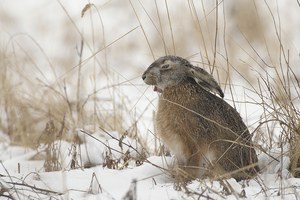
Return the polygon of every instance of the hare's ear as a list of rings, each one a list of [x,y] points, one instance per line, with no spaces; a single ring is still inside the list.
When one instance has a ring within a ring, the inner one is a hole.
[[[194,79],[196,83],[202,87],[204,89],[211,92],[215,92],[219,94],[223,99],[224,95],[224,94],[217,82],[215,80],[208,72],[201,68],[192,66],[194,67],[189,68],[188,71],[188,76]]]

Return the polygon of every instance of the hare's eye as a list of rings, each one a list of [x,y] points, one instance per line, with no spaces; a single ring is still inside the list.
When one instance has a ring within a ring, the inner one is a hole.
[[[161,69],[165,70],[170,68],[170,65],[168,64],[164,64],[166,65],[163,65],[162,64]]]

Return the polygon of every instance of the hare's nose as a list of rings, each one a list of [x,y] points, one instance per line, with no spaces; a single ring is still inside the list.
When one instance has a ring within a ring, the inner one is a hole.
[[[142,77],[143,80],[147,79],[146,78],[146,74],[143,74]]]

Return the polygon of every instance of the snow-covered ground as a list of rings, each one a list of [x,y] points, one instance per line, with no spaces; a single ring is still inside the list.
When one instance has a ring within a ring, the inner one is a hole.
[[[14,199],[43,199],[47,198],[58,199],[196,199],[200,198],[223,199],[238,199],[242,198],[251,199],[283,199],[299,199],[300,185],[300,180],[291,176],[287,169],[289,162],[288,157],[283,157],[281,164],[261,154],[260,159],[260,167],[267,166],[262,173],[253,179],[237,182],[233,179],[218,181],[206,180],[196,180],[189,183],[179,191],[172,178],[163,170],[170,168],[174,162],[173,158],[169,157],[150,156],[143,163],[137,164],[135,158],[136,154],[134,146],[122,148],[117,144],[115,138],[104,137],[105,133],[100,134],[95,133],[93,140],[87,138],[86,142],[77,147],[77,164],[71,170],[72,152],[73,144],[60,141],[55,142],[60,148],[60,154],[57,161],[62,164],[62,170],[58,171],[45,172],[45,153],[42,149],[36,150],[10,145],[6,142],[1,143],[1,154],[0,158],[1,162],[0,171],[1,195]],[[113,158],[120,158],[123,156],[114,150],[125,152],[129,151],[132,157],[128,162],[128,166],[123,169],[120,167],[125,164],[121,162],[116,165],[117,169],[111,169],[102,165],[106,162],[104,158],[107,153],[111,152]],[[83,165],[92,160],[91,167],[88,168],[78,167]],[[277,155],[274,151],[273,156],[280,159],[280,151],[278,150]],[[98,141],[103,142],[110,146],[111,151]],[[132,142],[125,139],[124,144],[132,145]],[[79,166],[79,161],[84,164]]]
[[[153,152],[153,112],[156,108],[157,95],[148,87],[142,83],[141,74],[154,59],[167,53],[175,53],[184,57],[190,57],[193,62],[200,65],[213,57],[214,37],[208,38],[204,31],[214,31],[215,1],[205,1],[202,5],[177,1],[158,2],[158,16],[155,3],[150,1],[125,1],[121,0],[105,1],[39,1],[29,0],[25,2],[21,0],[9,1],[0,1],[0,41],[1,51],[12,57],[4,58],[13,87],[25,101],[32,101],[37,104],[49,103],[47,99],[43,98],[45,85],[58,90],[66,84],[67,92],[71,101],[76,101],[76,78],[78,67],[80,40],[84,40],[85,44],[82,56],[82,89],[80,95],[82,101],[96,92],[94,99],[100,99],[101,108],[97,112],[119,109],[123,126],[127,128],[136,122],[138,133],[147,145],[147,151],[143,153],[143,145],[130,137],[120,138],[124,134],[113,131],[107,132],[93,128],[79,127],[75,123],[65,139],[59,138],[49,145],[32,141],[37,146],[30,148],[19,145],[9,139],[6,133],[0,132],[0,199],[181,199],[300,199],[300,179],[292,176],[288,170],[290,162],[288,143],[279,149],[275,141],[271,148],[268,142],[257,142],[276,160],[258,150],[261,173],[253,179],[237,182],[233,179],[215,181],[206,179],[193,181],[179,189],[167,172],[175,163],[174,157],[156,156]],[[259,124],[263,112],[257,93],[253,92],[256,82],[277,64],[275,49],[279,49],[273,33],[280,27],[284,48],[289,50],[290,65],[299,64],[299,42],[300,12],[296,0],[268,4],[250,0],[250,6],[254,5],[266,33],[258,39],[251,35],[251,31],[243,34],[247,29],[238,22],[238,16],[234,20],[226,19],[228,49],[231,53],[230,63],[225,63],[224,58],[223,40],[218,41],[219,48],[217,52],[216,64],[220,77],[221,86],[225,91],[225,100],[235,105],[251,131]],[[231,1],[227,5],[220,4],[220,9],[227,17],[235,14],[237,9]],[[275,127],[273,132],[260,137],[277,139],[282,130]],[[231,82],[222,78],[225,72],[231,74]],[[90,2],[92,6],[83,14],[83,8]],[[200,55],[205,45],[209,53],[205,55]],[[80,143],[73,142],[69,139],[79,137]],[[165,24],[172,23],[170,27],[160,27],[160,23]],[[225,18],[220,17],[219,24],[225,24]],[[198,24],[206,25],[199,33]],[[6,120],[3,111],[0,115],[2,122]],[[259,134],[268,130],[261,127]],[[262,63],[268,65],[267,69],[262,68]],[[294,69],[297,77],[300,69]],[[45,120],[41,124],[43,130]],[[230,90],[228,84],[233,84]],[[45,170],[54,168],[58,170]]]

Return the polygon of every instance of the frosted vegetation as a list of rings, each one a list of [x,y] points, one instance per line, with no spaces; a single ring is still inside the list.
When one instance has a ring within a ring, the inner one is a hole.
[[[0,2],[0,89],[0,197],[6,199],[202,199],[233,199],[248,198],[299,199],[300,185],[299,173],[300,97],[300,28],[300,5],[298,0],[262,1],[258,0],[234,1],[169,1],[123,0],[80,2],[62,0],[54,1],[26,1]],[[233,179],[203,179],[180,184],[175,184],[170,172],[176,160],[156,136],[154,120],[158,96],[151,87],[145,85],[141,78],[143,72],[156,58],[169,54],[178,55],[205,69],[215,77],[225,94],[225,100],[239,112],[253,137],[261,171],[255,178],[238,182]]]

